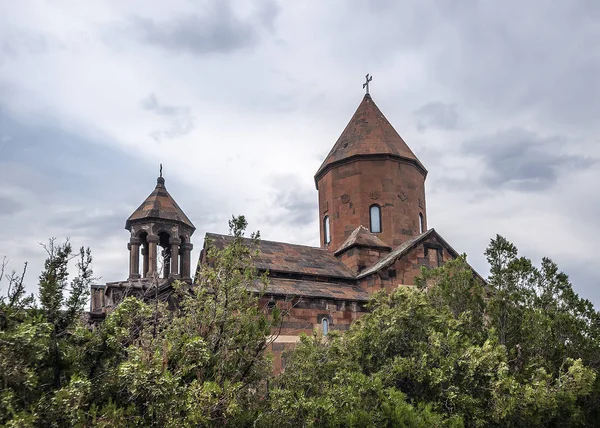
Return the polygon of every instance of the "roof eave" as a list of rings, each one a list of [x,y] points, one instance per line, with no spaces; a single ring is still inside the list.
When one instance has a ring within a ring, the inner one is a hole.
[[[158,217],[151,216],[145,217],[134,219],[130,218],[126,220],[125,227],[126,230],[131,231],[132,226],[137,223],[144,223],[150,221],[157,221],[177,223],[177,224],[182,225],[191,230],[190,235],[192,235],[196,229],[194,225],[190,222],[189,224],[185,222],[180,220],[175,220],[162,218]]]
[[[397,161],[410,164],[416,167],[417,170],[426,178],[428,171],[418,159],[412,159],[408,157],[398,155],[389,153],[374,153],[372,154],[357,154],[322,165],[314,176],[315,184],[318,190],[318,181],[328,172],[335,167],[354,162],[363,160],[386,159]]]
[[[369,245],[357,243],[354,243],[346,247],[342,248],[339,249],[334,252],[334,256],[338,256],[342,254],[351,249],[359,247],[365,248],[369,248],[379,250],[384,250],[391,251],[391,247],[386,245],[387,246],[383,246]]]

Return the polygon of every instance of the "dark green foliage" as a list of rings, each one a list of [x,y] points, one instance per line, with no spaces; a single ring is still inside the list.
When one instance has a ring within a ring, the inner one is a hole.
[[[89,249],[80,248],[76,266],[79,274],[69,283],[67,269],[69,261],[73,258],[71,245],[68,241],[58,246],[52,238],[48,245],[44,247],[48,256],[42,273],[39,278],[39,296],[40,304],[36,305],[32,296],[26,296],[22,276],[15,282],[14,275],[9,278],[9,286],[6,298],[0,299],[0,311],[5,317],[0,330],[0,423],[23,424],[35,423],[50,425],[56,411],[52,395],[73,377],[79,350],[73,340],[73,333],[79,324],[79,318],[83,310],[92,279],[91,256]]]
[[[164,303],[150,304],[127,297],[94,331],[79,321],[92,277],[89,250],[80,249],[77,276],[69,283],[66,268],[72,252],[70,245],[50,242],[47,262],[40,278],[39,303],[25,293],[21,274],[0,275],[9,285],[0,301],[0,424],[8,426],[90,426],[113,427],[145,426],[372,427],[448,427],[595,426],[600,413],[600,320],[591,303],[576,296],[566,276],[549,259],[543,259],[540,268],[518,255],[516,247],[498,235],[486,251],[492,274],[487,285],[474,276],[464,257],[447,262],[441,269],[424,269],[416,287],[401,287],[391,294],[377,293],[370,304],[371,312],[363,316],[344,334],[304,337],[287,357],[286,372],[273,379],[266,347],[282,316],[276,309],[269,312],[258,306],[258,298],[268,281],[253,266],[256,249],[243,243],[246,220],[240,216],[229,222],[234,243],[221,251],[210,245],[198,287],[178,284],[175,292],[176,310],[168,309]]]
[[[599,405],[598,394],[598,357],[600,351],[598,314],[590,303],[575,294],[566,276],[547,258],[538,269],[527,259],[518,257],[516,247],[498,235],[486,251],[491,267],[489,285],[477,279],[463,257],[447,262],[443,268],[424,270],[416,288],[401,287],[389,295],[382,293],[375,295],[370,305],[371,312],[353,324],[349,332],[341,336],[304,338],[289,359],[285,374],[277,379],[269,412],[291,425],[358,426],[419,426],[418,419],[430,425],[499,426],[596,426]],[[383,410],[395,404],[400,409],[404,419],[394,419]],[[356,393],[348,395],[348,387]]]

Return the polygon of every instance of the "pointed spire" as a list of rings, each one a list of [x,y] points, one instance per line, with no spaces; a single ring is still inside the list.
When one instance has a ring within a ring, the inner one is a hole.
[[[162,166],[161,164],[160,172],[155,189],[127,220],[125,228],[130,231],[132,222],[151,219],[169,220],[181,223],[195,230],[194,226],[189,219],[168,192],[165,186],[165,180],[162,175]]]
[[[360,104],[344,130],[320,167],[315,176],[316,181],[328,170],[331,165],[356,156],[373,155],[386,155],[404,159],[413,163],[426,174],[426,170],[416,156],[382,113],[374,102],[371,96],[367,93]]]

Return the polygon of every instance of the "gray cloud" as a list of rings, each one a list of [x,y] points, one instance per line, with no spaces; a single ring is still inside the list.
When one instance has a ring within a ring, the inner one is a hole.
[[[462,3],[450,6],[444,4],[426,24],[429,45],[444,43],[444,49],[434,57],[431,69],[438,80],[446,86],[455,88],[470,105],[508,113],[531,111],[538,117],[552,120],[557,124],[594,124],[600,114],[600,62],[597,55],[591,55],[600,37],[600,3],[587,1],[561,4],[543,1],[526,3],[510,2]]]
[[[581,296],[590,300],[594,303],[597,311],[600,304],[597,295],[598,286],[600,285],[595,267],[595,265],[585,262],[572,262],[574,263],[559,265],[559,268],[569,275],[569,279],[574,286],[575,290],[579,292]]]
[[[573,169],[586,168],[596,163],[597,159],[574,154],[565,153],[564,147],[568,146],[569,138],[560,136],[544,137],[532,132],[519,128],[515,128],[472,140],[464,144],[462,148],[464,153],[477,155],[484,162],[484,171],[481,177],[484,184],[493,188],[509,188],[526,191],[539,191],[548,189],[556,183],[560,175],[570,173]]]
[[[13,29],[10,33],[6,35],[0,43],[0,64],[5,60],[10,59],[14,59],[22,55],[37,55],[65,49],[65,44],[55,37],[50,35]]]
[[[13,215],[21,211],[24,207],[22,203],[18,201],[11,197],[7,196],[0,195],[0,216],[9,215]]]
[[[82,235],[89,239],[91,245],[104,237],[108,234],[116,234],[124,228],[125,220],[131,214],[125,206],[121,206],[111,207],[108,202],[104,209],[96,211],[92,210],[89,205],[73,209],[66,212],[53,213],[47,217],[48,224],[60,224],[63,229],[68,230],[71,234]]]
[[[272,223],[295,227],[302,227],[310,224],[315,220],[318,210],[317,205],[317,196],[312,187],[310,180],[304,180],[299,177],[288,175],[278,176],[272,176],[273,187],[270,196],[269,211],[266,215],[270,223]]]
[[[455,104],[449,104],[441,102],[430,102],[413,111],[417,119],[417,128],[420,132],[429,129],[452,130],[457,128],[459,124],[459,116]]]
[[[164,139],[170,139],[182,136],[187,134],[194,129],[195,119],[192,115],[190,107],[165,105],[160,104],[154,92],[141,101],[142,109],[171,119],[167,129],[154,131],[149,135],[156,141],[160,141]]]
[[[260,2],[255,16],[243,17],[238,14],[231,1],[218,0],[210,2],[204,13],[181,16],[165,22],[158,22],[152,19],[139,16],[130,17],[128,30],[139,41],[146,44],[156,46],[174,53],[189,53],[195,55],[201,55],[213,53],[229,53],[252,46],[258,42],[261,27],[272,30],[279,10],[276,4],[271,1]]]
[[[558,3],[545,0],[524,3],[514,0],[499,2],[483,2],[471,0],[457,2],[372,0],[355,3],[351,11],[337,11],[341,17],[326,22],[338,35],[323,40],[331,54],[348,68],[356,70],[358,65],[368,63],[386,70],[391,60],[412,63],[406,56],[416,55],[428,82],[445,91],[452,92],[460,105],[490,114],[517,115],[529,112],[539,120],[551,121],[548,125],[600,127],[597,119],[600,115],[600,59],[595,52],[600,36],[600,2],[588,1]],[[401,95],[406,95],[407,88],[401,86]],[[357,59],[355,52],[361,52]]]
[[[0,169],[2,173],[3,189],[8,189],[8,199],[0,195],[0,217],[4,214],[3,221],[4,228],[12,232],[0,235],[0,256],[5,255],[14,259],[18,264],[26,261],[30,262],[29,279],[31,285],[42,267],[44,256],[36,244],[54,236],[60,239],[71,236],[75,246],[83,245],[91,247],[96,257],[100,248],[107,252],[120,251],[125,256],[124,243],[118,248],[107,247],[107,239],[123,233],[124,222],[127,217],[151,190],[154,171],[111,145],[109,141],[98,141],[93,138],[64,130],[57,124],[48,119],[45,124],[15,119],[0,107],[0,126],[2,138],[6,143],[0,145]],[[105,265],[96,270],[106,277],[118,279],[123,266]]]
[[[189,114],[189,107],[175,106],[171,106],[159,104],[158,100],[155,94],[153,93],[141,101],[141,105],[145,110],[153,112],[160,115],[167,116],[177,116],[183,114]]]
[[[35,125],[12,117],[0,107],[0,127],[4,144],[0,145],[0,156],[2,167],[4,184],[17,186],[36,195],[43,204],[60,201],[59,197],[70,198],[73,191],[97,188],[94,196],[99,197],[97,190],[102,190],[103,194],[110,194],[111,188],[122,176],[131,174],[132,179],[140,168],[123,152],[114,148],[116,146],[108,138],[104,141],[94,137],[78,134],[64,129],[49,118],[38,117]],[[119,174],[106,174],[106,168],[109,164]]]

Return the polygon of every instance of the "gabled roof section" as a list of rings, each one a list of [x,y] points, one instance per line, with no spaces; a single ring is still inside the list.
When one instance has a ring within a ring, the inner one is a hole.
[[[350,282],[355,282],[355,276],[353,272],[327,250],[321,248],[264,240],[260,239],[258,248],[259,253],[255,260],[256,269],[267,270],[272,274],[280,273],[291,275],[320,277],[326,279],[338,279]],[[217,248],[223,248],[232,242],[235,237],[228,235],[206,233],[206,239],[211,240]],[[249,245],[250,239],[244,238]]]
[[[421,234],[409,240],[404,242],[386,256],[370,267],[362,272],[357,277],[359,280],[375,273],[392,265],[397,260],[405,255],[428,238],[433,236],[438,240],[441,245],[445,247],[452,257],[458,257],[459,253],[453,248],[432,228]],[[484,284],[487,283],[481,275],[471,267],[473,272]]]
[[[431,235],[437,232],[433,228],[401,244],[386,256],[370,267],[359,274],[357,278],[361,279],[377,272],[391,265],[399,258],[407,253],[421,242]],[[453,256],[457,256],[456,252]]]
[[[371,232],[365,227],[361,225],[353,231],[346,241],[334,252],[336,256],[353,247],[357,246],[391,250],[391,247],[384,242]]]
[[[315,176],[316,181],[328,170],[331,165],[347,160],[355,156],[368,155],[386,155],[407,160],[413,163],[422,170],[426,176],[427,171],[412,151],[375,104],[370,95],[366,94],[350,121],[320,167]]]
[[[149,219],[158,219],[174,221],[181,223],[195,230],[194,226],[175,201],[168,192],[165,186],[165,181],[163,177],[158,177],[155,189],[127,220],[125,228],[130,231],[132,222]]]

